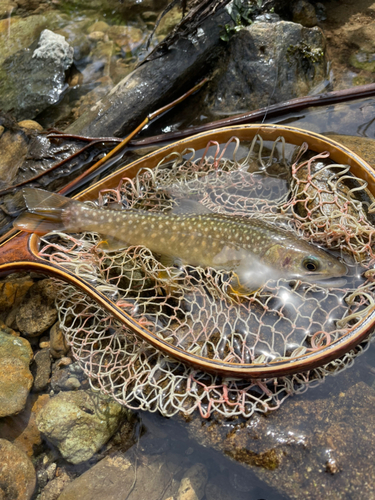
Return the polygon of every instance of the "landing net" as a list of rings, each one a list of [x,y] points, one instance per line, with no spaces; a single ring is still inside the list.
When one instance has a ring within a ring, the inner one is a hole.
[[[92,284],[120,308],[157,336],[187,352],[226,363],[262,364],[309,354],[340,339],[363,320],[374,307],[374,229],[371,220],[375,205],[364,181],[352,176],[347,165],[331,164],[326,153],[313,154],[305,148],[297,152],[281,138],[268,147],[258,135],[249,145],[241,145],[235,137],[222,148],[216,143],[209,143],[202,156],[196,159],[194,150],[170,154],[153,169],[142,169],[134,179],[124,178],[116,189],[101,191],[98,205],[112,208],[139,209],[166,213],[190,199],[217,213],[240,215],[268,221],[296,232],[300,237],[322,246],[345,261],[349,269],[345,279],[327,286],[301,281],[281,279],[269,281],[257,291],[237,298],[231,292],[231,273],[189,266],[165,267],[146,247],[134,246],[118,252],[106,253],[101,248],[101,237],[94,233],[74,234],[52,233],[42,238],[41,256],[69,270]],[[90,378],[92,386],[109,394],[128,407],[159,411],[168,417],[178,412],[189,414],[196,409],[207,418],[214,410],[228,417],[240,414],[248,418],[253,412],[275,409],[291,394],[300,392],[349,366],[368,344],[363,343],[340,359],[306,373],[274,379],[246,381],[224,378],[198,371],[175,361],[137,337],[126,327],[111,316],[90,298],[71,286],[61,282],[57,301],[61,324],[74,355]]]

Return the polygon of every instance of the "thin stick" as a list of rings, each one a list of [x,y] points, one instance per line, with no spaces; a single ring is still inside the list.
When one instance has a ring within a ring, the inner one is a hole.
[[[175,141],[193,135],[214,129],[233,125],[253,123],[258,121],[262,121],[265,115],[269,118],[273,118],[287,113],[293,111],[302,110],[312,106],[321,106],[349,101],[375,95],[375,83],[365,85],[337,91],[329,92],[312,96],[307,96],[293,99],[256,110],[242,114],[182,130],[155,136],[135,141],[131,141],[129,146],[136,147],[141,147],[153,145],[163,142]]]

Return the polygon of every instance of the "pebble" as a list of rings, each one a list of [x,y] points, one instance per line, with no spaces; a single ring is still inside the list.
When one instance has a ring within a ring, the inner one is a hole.
[[[79,390],[74,392],[61,392],[51,399],[37,416],[37,424],[39,431],[45,435],[49,442],[55,445],[66,460],[75,464],[85,461],[92,457],[108,440],[113,435],[126,411],[122,406],[113,400],[98,393]]]
[[[33,391],[40,392],[46,389],[48,385],[50,379],[51,367],[51,362],[50,351],[48,347],[47,347],[36,353],[34,357],[34,377]]]
[[[49,482],[47,484],[39,496],[37,500],[57,500],[64,489],[70,482],[71,480],[68,474],[63,472]]]
[[[28,456],[17,446],[4,439],[0,439],[0,498],[6,500],[28,500],[32,497],[36,484],[36,475],[34,467]]]
[[[108,38],[104,32],[100,31],[93,31],[88,35],[88,39],[91,41],[97,42],[100,41],[108,41]]]
[[[19,122],[18,121],[18,126],[27,130],[28,131],[30,131],[43,132],[44,129],[43,128],[39,123],[33,120],[23,120]]]
[[[63,332],[59,325],[59,322],[56,322],[52,327],[50,331],[50,341],[51,355],[56,359],[64,357],[67,353],[69,349],[66,342]]]
[[[0,330],[0,417],[17,414],[25,407],[27,398],[33,382],[33,378],[29,368],[33,355],[31,347],[28,341],[21,337],[15,337]]]

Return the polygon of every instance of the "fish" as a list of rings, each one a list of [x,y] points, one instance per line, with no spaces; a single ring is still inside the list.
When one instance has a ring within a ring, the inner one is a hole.
[[[187,204],[189,212],[167,213],[128,209],[120,210],[112,210],[104,208],[93,208],[85,203],[39,189],[25,188],[24,195],[28,211],[21,215],[14,223],[16,229],[43,234],[53,231],[60,231],[78,233],[85,231],[99,233],[107,242],[106,251],[112,251],[135,245],[141,245],[146,247],[159,257],[163,265],[186,265],[234,273],[230,286],[233,292],[238,295],[246,295],[259,289],[270,279],[274,280],[279,278],[309,280],[342,277],[348,272],[346,266],[323,249],[309,243],[293,232],[259,219],[214,213],[205,209],[200,203],[191,202]]]

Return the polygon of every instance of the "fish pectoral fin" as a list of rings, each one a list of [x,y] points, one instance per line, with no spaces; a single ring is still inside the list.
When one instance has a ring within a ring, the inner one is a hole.
[[[124,241],[114,237],[110,236],[109,236],[99,242],[97,246],[99,249],[105,252],[110,252],[122,250],[128,246]]]
[[[234,273],[229,285],[228,289],[228,293],[231,297],[236,298],[244,298],[254,293],[261,288],[261,284],[254,282],[255,283],[247,282],[246,284],[242,283],[238,274]]]

